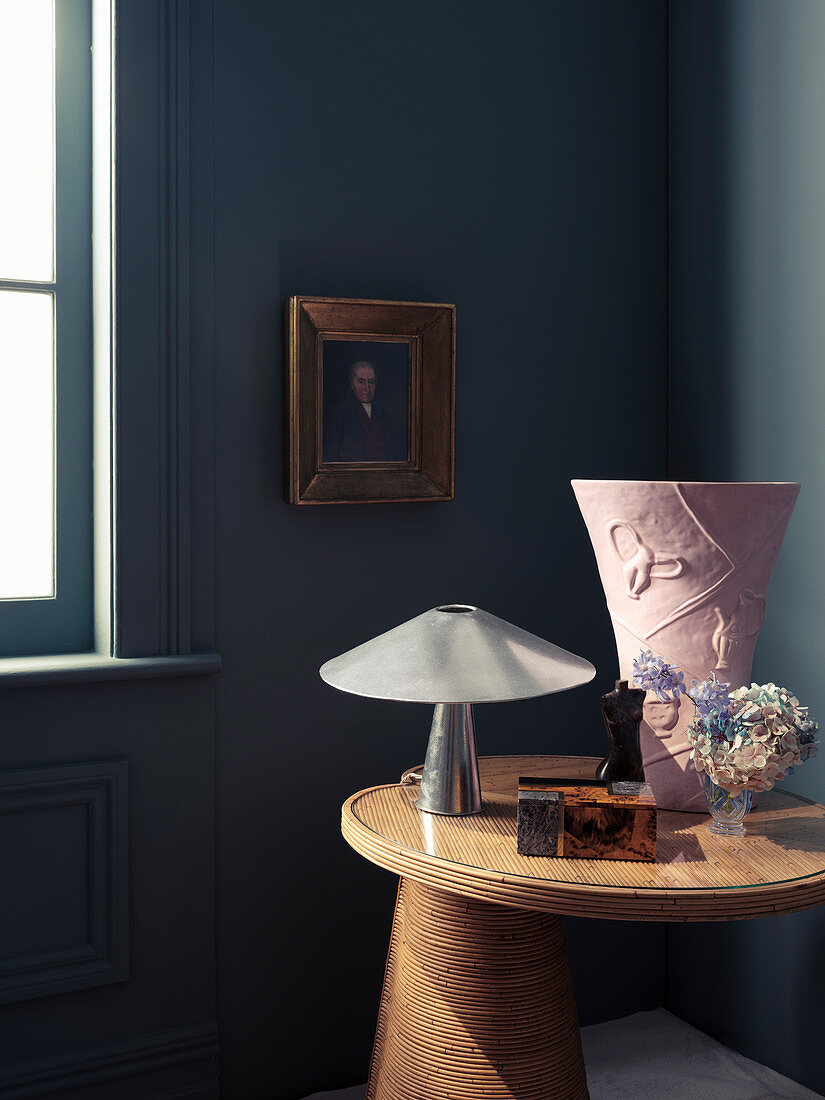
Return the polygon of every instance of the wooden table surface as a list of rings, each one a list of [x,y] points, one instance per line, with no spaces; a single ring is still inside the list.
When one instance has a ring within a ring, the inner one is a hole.
[[[825,903],[825,807],[780,789],[760,795],[758,808],[747,817],[745,838],[725,838],[707,831],[708,815],[659,811],[656,863],[519,856],[516,849],[517,776],[550,774],[592,778],[598,759],[593,757],[505,756],[479,759],[484,812],[470,817],[447,817],[420,812],[414,805],[418,783],[383,785],[354,794],[342,808],[342,831],[349,844],[367,859],[400,875],[455,894],[531,910],[614,919],[685,921],[741,919],[804,910]]]

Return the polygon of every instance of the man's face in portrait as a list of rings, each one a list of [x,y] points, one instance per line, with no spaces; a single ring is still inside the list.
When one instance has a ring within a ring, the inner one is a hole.
[[[374,400],[376,382],[374,368],[368,365],[359,365],[354,372],[350,381],[350,385],[357,400],[362,403],[367,404]]]

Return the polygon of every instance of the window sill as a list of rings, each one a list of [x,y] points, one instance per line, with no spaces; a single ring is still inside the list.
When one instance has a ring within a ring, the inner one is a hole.
[[[0,658],[0,689],[25,686],[103,681],[209,675],[219,672],[221,668],[221,657],[214,653],[132,658],[114,658],[95,653],[52,655],[29,657]]]

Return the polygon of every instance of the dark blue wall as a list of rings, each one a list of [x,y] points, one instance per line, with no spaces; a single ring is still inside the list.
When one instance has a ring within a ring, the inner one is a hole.
[[[0,1006],[0,1092],[18,1100],[32,1096],[216,1098],[217,1014],[225,1100],[288,1100],[366,1078],[394,897],[395,879],[352,853],[339,836],[339,806],[357,789],[394,779],[424,756],[428,709],[342,696],[320,682],[322,661],[443,601],[470,601],[593,660],[600,674],[588,688],[532,702],[477,709],[481,753],[603,751],[598,696],[615,680],[616,652],[589,542],[569,486],[570,477],[664,477],[666,455],[666,12],[659,0],[460,0],[411,4],[323,0],[119,0],[120,331],[134,373],[120,374],[122,468],[132,472],[119,502],[121,543],[140,543],[147,568],[119,579],[132,604],[156,600],[162,551],[136,503],[158,500],[166,405],[129,401],[139,371],[180,384],[181,447],[191,430],[192,477],[174,488],[191,502],[191,623],[195,649],[212,645],[211,512],[214,468],[216,645],[224,670],[216,677],[14,688],[1,693],[0,796],[24,770],[43,768],[55,799],[72,783],[64,765],[113,759],[111,783],[128,762],[131,798],[105,826],[79,803],[14,819],[4,838],[29,822],[28,840],[0,849],[6,887],[19,895],[2,906],[0,1003],[10,956],[41,950],[38,966],[13,958],[25,990]],[[296,508],[283,500],[283,304],[295,293],[453,302],[458,314],[456,500],[447,504]],[[664,1003],[663,928],[581,920],[567,922],[581,1021],[605,1020]],[[37,988],[57,955],[81,951],[97,904],[131,920],[129,941],[105,945],[117,980],[103,985],[87,951],[75,989]],[[192,350],[188,374],[158,373],[170,340]],[[162,286],[170,259],[192,274],[174,289],[174,332]],[[117,848],[112,873],[101,873],[89,837]],[[605,977],[608,957],[634,960],[632,980]],[[133,651],[156,652],[154,634]],[[175,131],[186,148],[174,158]]]
[[[217,684],[219,1010],[226,1098],[286,1098],[365,1080],[394,895],[394,879],[348,850],[339,836],[339,805],[349,793],[394,778],[424,755],[429,718],[424,707],[385,704],[338,694],[319,681],[322,661],[443,601],[469,601],[593,659],[600,674],[589,688],[531,703],[478,709],[479,752],[602,751],[598,696],[614,680],[615,649],[589,543],[568,483],[571,476],[663,477],[665,469],[665,11],[661,3],[539,0],[401,4],[217,0],[215,7],[215,287],[217,647],[225,664]],[[450,504],[296,508],[283,502],[282,307],[294,293],[456,303],[458,317],[456,500]],[[581,1017],[588,1022],[662,1004],[663,930],[581,921],[569,928]],[[641,961],[634,983],[604,981],[605,943],[619,943]]]
[[[785,684],[822,720],[825,715],[822,659],[825,648],[825,581],[821,563],[825,514],[825,448],[822,429],[825,400],[823,292],[825,288],[825,136],[822,125],[822,87],[825,80],[825,6],[818,0],[672,0],[670,15],[670,476],[684,479],[801,481],[802,489],[769,593],[767,615],[755,657],[754,679]],[[748,1055],[825,1094],[825,1051],[821,1042],[823,975],[825,971],[825,914],[818,912],[719,926],[672,928],[668,940],[668,1007]],[[819,758],[789,779],[789,789],[825,802],[825,768]]]

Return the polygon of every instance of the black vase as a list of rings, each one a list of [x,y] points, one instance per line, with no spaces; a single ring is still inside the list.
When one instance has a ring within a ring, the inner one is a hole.
[[[609,754],[598,767],[596,777],[600,779],[645,782],[645,777],[640,744],[639,727],[642,717],[646,692],[642,689],[629,688],[627,680],[617,680],[613,691],[601,696],[601,708],[610,746]]]

